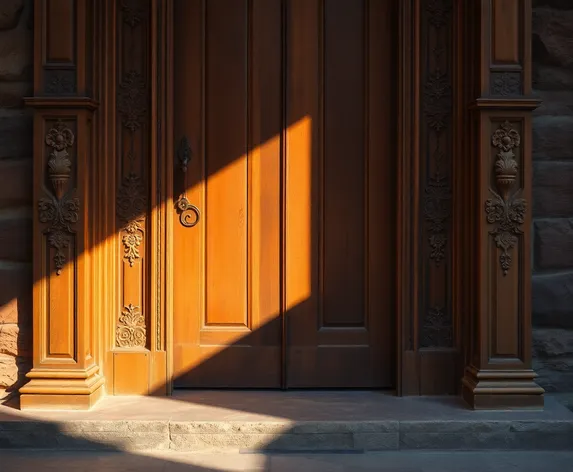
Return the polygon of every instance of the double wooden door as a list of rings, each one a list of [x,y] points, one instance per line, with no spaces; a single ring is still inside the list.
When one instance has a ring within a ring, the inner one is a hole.
[[[194,226],[184,226],[181,210],[173,209],[174,251],[173,305],[174,387],[250,388],[392,387],[394,357],[394,291],[395,137],[394,113],[395,81],[394,50],[395,0],[176,0],[174,51],[174,180],[175,198],[184,197],[199,210],[200,218]]]

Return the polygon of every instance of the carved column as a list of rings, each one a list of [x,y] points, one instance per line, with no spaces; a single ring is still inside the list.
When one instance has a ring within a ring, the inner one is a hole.
[[[467,221],[468,239],[459,248],[469,254],[464,306],[470,319],[468,330],[471,340],[463,381],[463,397],[475,409],[538,408],[543,406],[543,389],[534,382],[536,375],[531,367],[531,316],[530,312],[531,242],[531,111],[539,104],[531,96],[531,0],[481,0],[468,6],[464,57],[468,58],[465,68],[466,103],[471,103],[465,135],[467,140],[458,162],[459,175],[465,174],[468,180],[457,196],[463,199],[465,210],[471,213],[468,219],[460,218],[460,222]]]
[[[33,335],[34,347],[33,369],[28,373],[29,383],[20,389],[22,409],[45,408],[89,408],[102,395],[104,380],[95,361],[93,341],[93,303],[91,291],[92,260],[90,243],[95,230],[92,216],[93,200],[90,184],[94,142],[94,113],[97,107],[92,95],[92,67],[93,5],[91,0],[34,0],[35,47],[34,96],[25,100],[34,110],[34,200],[36,204],[33,245],[34,249]]]

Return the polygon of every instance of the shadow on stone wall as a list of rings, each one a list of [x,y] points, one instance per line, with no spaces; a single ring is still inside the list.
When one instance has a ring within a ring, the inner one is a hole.
[[[533,25],[533,76],[535,93],[543,100],[543,105],[534,114],[534,142],[533,211],[534,251],[533,298],[532,303],[534,326],[534,367],[539,375],[539,383],[550,392],[560,392],[573,391],[573,2],[569,0],[534,0]]]
[[[0,5],[0,289],[0,399],[5,388],[7,392],[16,391],[30,367],[31,348],[32,228],[32,110],[24,109],[23,97],[32,95],[33,55],[32,43],[33,39],[32,11],[33,0],[1,0]]]

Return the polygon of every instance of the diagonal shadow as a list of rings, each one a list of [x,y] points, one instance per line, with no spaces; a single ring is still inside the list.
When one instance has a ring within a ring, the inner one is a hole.
[[[208,87],[202,89],[200,63],[187,59],[200,56],[186,36],[202,29],[188,13],[198,2],[176,1],[175,58],[175,104],[174,141],[177,145],[183,135],[193,144],[193,159],[184,178],[188,194],[269,143],[280,141],[282,154],[288,143],[285,137],[293,127],[305,120],[312,125],[309,147],[309,187],[303,190],[308,194],[309,218],[308,233],[293,236],[310,241],[309,260],[299,262],[309,268],[311,285],[307,295],[283,311],[266,313],[268,320],[186,371],[179,372],[174,380],[175,385],[202,388],[231,388],[239,386],[250,365],[243,365],[241,370],[232,369],[237,351],[261,344],[261,339],[271,339],[278,350],[274,357],[260,361],[272,371],[271,386],[287,386],[280,377],[291,369],[307,369],[303,378],[324,375],[325,387],[390,388],[394,386],[393,355],[395,350],[392,319],[386,326],[378,367],[373,356],[339,353],[329,372],[319,368],[328,364],[307,365],[307,359],[282,358],[289,350],[280,351],[281,336],[288,338],[288,326],[308,326],[307,320],[319,308],[329,310],[333,319],[344,320],[351,309],[366,310],[367,306],[345,302],[352,296],[349,287],[356,293],[365,292],[364,265],[369,253],[357,251],[352,243],[367,237],[357,229],[365,227],[364,195],[356,196],[357,180],[369,177],[364,156],[371,151],[368,147],[370,107],[356,90],[363,90],[368,63],[364,54],[356,54],[356,47],[363,51],[365,17],[361,16],[367,3],[354,0],[328,1],[324,41],[342,54],[320,55],[313,24],[320,13],[317,0],[264,0],[253,18],[256,39],[249,51],[239,39],[246,36],[243,4],[234,0],[218,0],[211,4],[226,11],[226,15],[208,15],[216,20],[210,27],[207,44],[209,57],[221,59],[206,62]],[[379,290],[394,295],[394,262],[391,252],[394,246],[395,196],[395,90],[396,67],[378,71],[380,81],[371,89],[379,115],[374,118],[386,126],[374,132],[386,138],[384,153],[369,158],[385,163],[384,181],[377,184],[385,202],[379,217],[387,234],[382,241],[389,256],[377,269],[384,284]],[[396,0],[380,0],[376,21],[382,33],[374,38],[391,65],[396,63]],[[143,139],[135,147],[136,168],[150,189],[150,169]],[[114,230],[84,248],[88,253],[111,238],[120,245],[119,222]],[[25,298],[3,286],[0,290],[0,305]],[[390,297],[374,313],[391,319],[394,312],[394,300]],[[272,414],[277,405],[241,406],[257,413]],[[117,172],[108,178],[117,189],[125,172],[119,164]],[[370,372],[383,382],[364,382],[364,371]],[[69,437],[70,446],[90,449],[90,441],[77,443]],[[181,175],[175,166],[174,186],[181,189]],[[319,211],[320,191],[327,195],[323,208]],[[324,250],[334,263],[324,268]],[[54,426],[54,437],[66,438],[66,434]],[[336,378],[336,366],[346,373],[344,379]],[[148,257],[153,249],[147,244],[142,251]],[[316,59],[324,65],[324,75],[317,69]],[[292,49],[284,49],[285,38],[289,38]],[[206,111],[203,122],[198,121],[203,106]],[[14,392],[22,385],[20,380],[10,388]],[[304,19],[293,21],[294,10]],[[266,248],[260,247],[260,256],[264,257]],[[296,416],[296,412],[287,412],[285,416]],[[202,162],[204,152],[210,158]],[[30,347],[30,339],[21,344]],[[163,385],[154,394],[166,390]]]

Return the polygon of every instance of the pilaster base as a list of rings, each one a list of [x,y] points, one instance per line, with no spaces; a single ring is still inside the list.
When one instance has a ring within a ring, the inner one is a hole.
[[[99,373],[99,367],[95,366],[84,371],[61,371],[34,369],[26,375],[32,380],[20,389],[20,409],[25,410],[87,410],[94,406],[104,395],[104,385],[105,379]]]
[[[534,379],[537,375],[531,370],[516,371],[488,370],[480,370],[468,367],[462,381],[462,397],[474,410],[518,410],[529,409],[542,410],[544,406],[544,389],[535,383]]]

